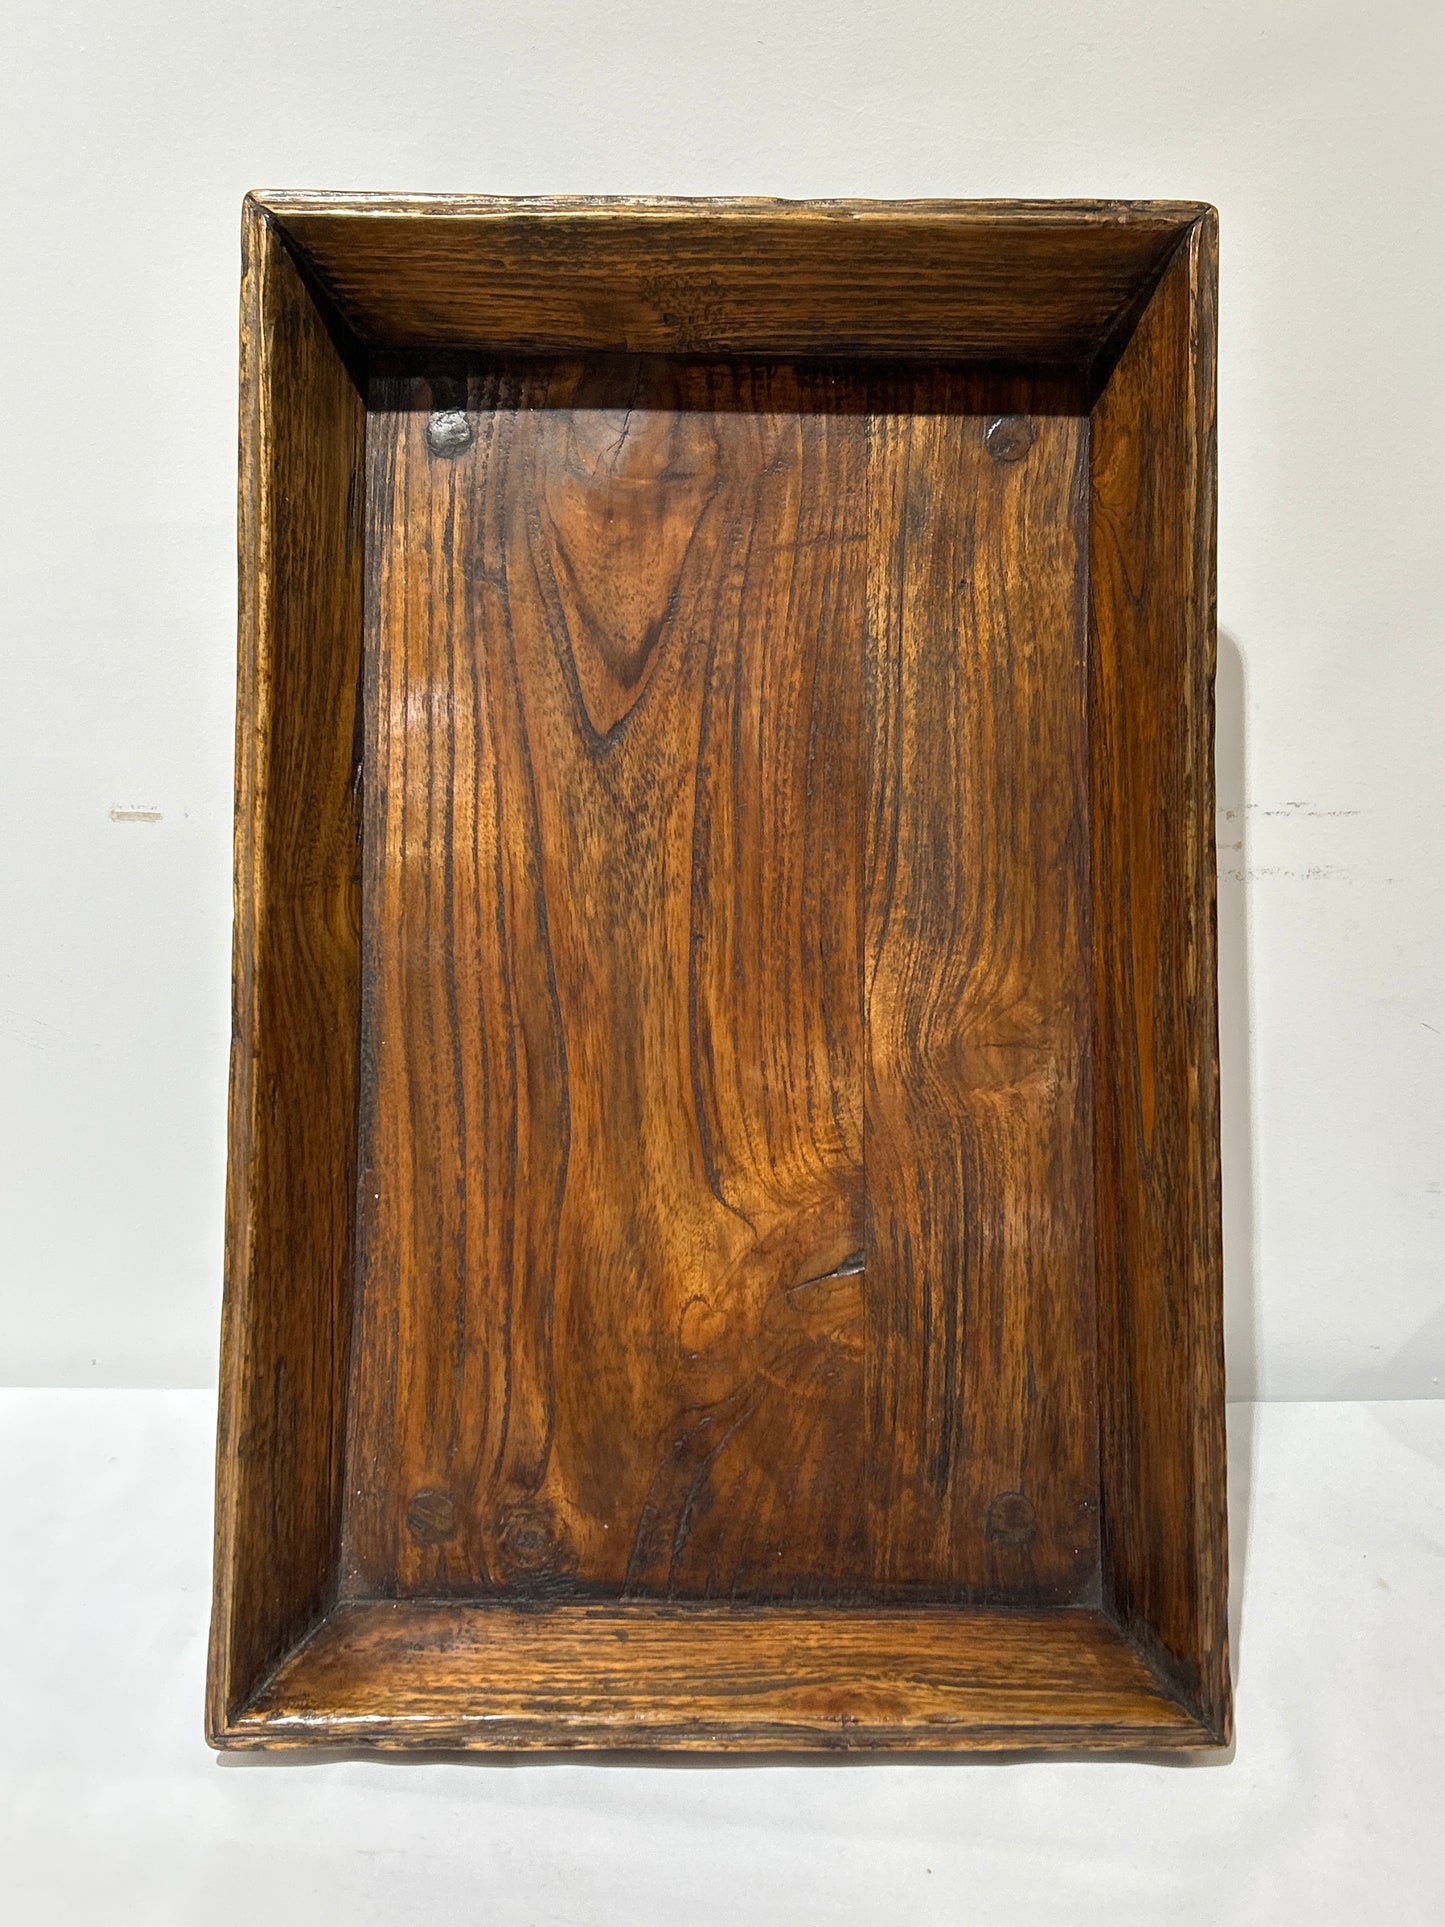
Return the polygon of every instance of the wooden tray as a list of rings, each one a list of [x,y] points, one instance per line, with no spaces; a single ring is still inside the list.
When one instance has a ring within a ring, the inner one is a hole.
[[[235,1030],[209,1738],[219,1746],[1141,1749],[1228,1743],[1212,785],[1215,215],[1200,205],[512,201],[272,195],[245,203]]]

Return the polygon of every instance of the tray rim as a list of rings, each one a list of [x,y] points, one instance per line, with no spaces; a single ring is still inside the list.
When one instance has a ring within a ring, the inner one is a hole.
[[[1177,225],[1181,229],[1218,211],[1207,201],[1189,198],[1107,197],[1020,198],[994,197],[835,197],[625,195],[411,193],[376,190],[252,188],[244,202],[281,220],[288,214],[318,211],[343,215],[415,215],[426,218],[552,216],[602,217],[615,213],[749,220],[774,216],[852,221],[936,219],[943,223],[974,222],[1066,226]]]

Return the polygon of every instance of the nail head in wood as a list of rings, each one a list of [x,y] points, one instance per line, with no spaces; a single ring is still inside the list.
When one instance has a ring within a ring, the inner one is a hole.
[[[985,440],[989,453],[1000,463],[1014,463],[1026,456],[1037,438],[1033,423],[1025,416],[1005,416],[995,420],[987,431]]]

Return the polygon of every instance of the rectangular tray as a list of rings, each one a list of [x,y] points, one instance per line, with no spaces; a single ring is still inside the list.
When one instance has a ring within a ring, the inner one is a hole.
[[[1197,204],[400,200],[291,194],[247,198],[243,228],[241,568],[234,1039],[209,1738],[219,1746],[1139,1749],[1228,1743],[1212,779],[1216,217]]]

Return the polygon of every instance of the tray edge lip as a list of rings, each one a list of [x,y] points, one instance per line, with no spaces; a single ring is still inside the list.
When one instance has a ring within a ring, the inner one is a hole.
[[[282,224],[289,216],[490,221],[566,219],[604,220],[618,216],[662,220],[693,219],[739,224],[780,220],[887,225],[912,221],[951,225],[1177,229],[1180,234],[1216,210],[1204,199],[1080,197],[836,197],[623,195],[420,193],[371,190],[252,188],[244,201]]]
[[[269,638],[264,585],[270,556],[265,527],[265,414],[261,344],[270,222],[262,205],[247,195],[241,207],[239,313],[236,714],[233,743],[231,982],[231,1031],[227,1076],[227,1144],[213,1517],[211,1611],[206,1650],[205,1715],[208,1734],[226,1725],[232,1691],[240,1462],[249,1391],[245,1341],[253,1298],[254,1066],[259,1018],[253,963],[260,948],[265,788],[258,766],[257,737],[267,725],[270,699],[264,672]]]

